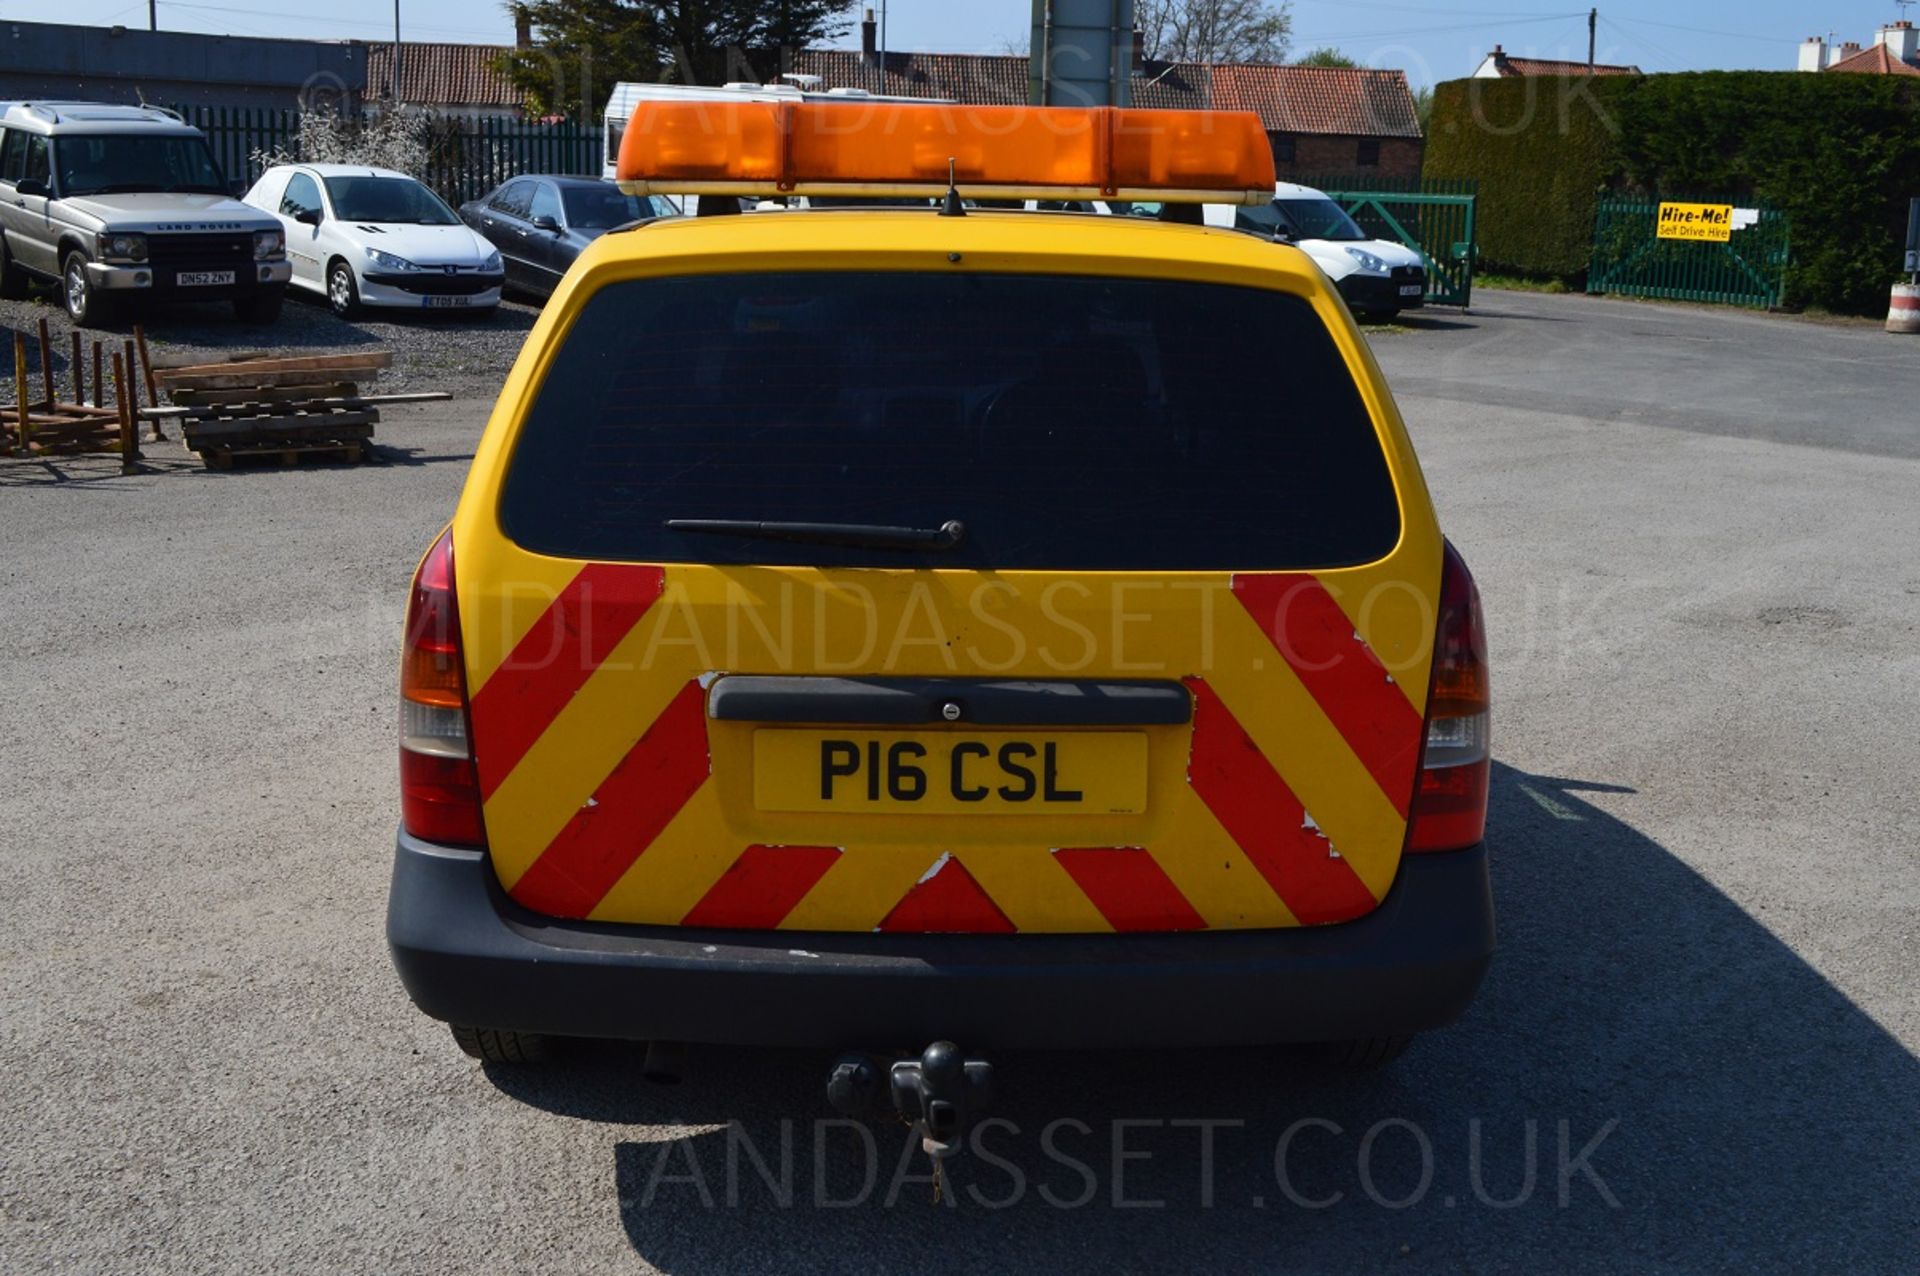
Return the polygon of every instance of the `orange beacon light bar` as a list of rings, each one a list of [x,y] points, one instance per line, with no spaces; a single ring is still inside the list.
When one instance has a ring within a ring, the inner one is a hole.
[[[623,137],[616,170],[618,185],[629,194],[774,196],[791,195],[942,196],[952,181],[969,197],[1107,199],[1260,204],[1272,200],[1276,173],[1266,133],[1252,112],[1000,106],[851,101],[847,103],[654,101],[639,104]]]

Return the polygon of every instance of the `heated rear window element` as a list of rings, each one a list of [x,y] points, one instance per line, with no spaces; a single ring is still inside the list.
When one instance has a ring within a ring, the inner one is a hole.
[[[642,279],[609,285],[587,301],[544,378],[512,455],[499,512],[508,535],[533,552],[584,559],[731,564],[1089,570],[1278,570],[1354,565],[1386,556],[1400,537],[1399,505],[1373,422],[1331,335],[1304,299],[1270,290],[1196,283],[1067,276],[825,272]],[[688,528],[697,519],[935,529],[958,520],[966,535],[950,547],[715,534]]]

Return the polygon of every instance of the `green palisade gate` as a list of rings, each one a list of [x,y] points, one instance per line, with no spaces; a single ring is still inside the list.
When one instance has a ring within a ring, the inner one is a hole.
[[[1603,196],[1596,205],[1593,253],[1587,281],[1587,292],[1744,306],[1763,309],[1778,307],[1783,299],[1790,256],[1790,220],[1784,212],[1762,205],[1757,223],[1734,231],[1728,243],[1658,239],[1656,230],[1660,198]],[[1683,202],[1740,204],[1736,199],[1689,199]]]
[[[1451,194],[1329,189],[1324,192],[1343,207],[1362,229],[1375,238],[1402,243],[1420,253],[1427,266],[1429,303],[1463,307],[1470,306],[1474,266],[1476,197],[1472,194]]]

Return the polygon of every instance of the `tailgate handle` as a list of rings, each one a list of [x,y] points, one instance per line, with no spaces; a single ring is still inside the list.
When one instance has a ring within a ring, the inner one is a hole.
[[[1185,686],[1175,681],[1004,681],[952,678],[839,678],[835,677],[731,675],[716,680],[708,693],[709,718],[722,721],[872,725],[910,725],[955,723],[994,726],[1113,726],[1186,725],[1192,718],[1192,696]]]

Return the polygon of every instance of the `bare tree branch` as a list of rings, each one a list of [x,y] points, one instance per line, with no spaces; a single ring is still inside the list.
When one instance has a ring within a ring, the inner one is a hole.
[[[1136,24],[1143,33],[1146,57],[1158,61],[1233,62],[1283,62],[1292,37],[1290,0],[1135,0]]]

